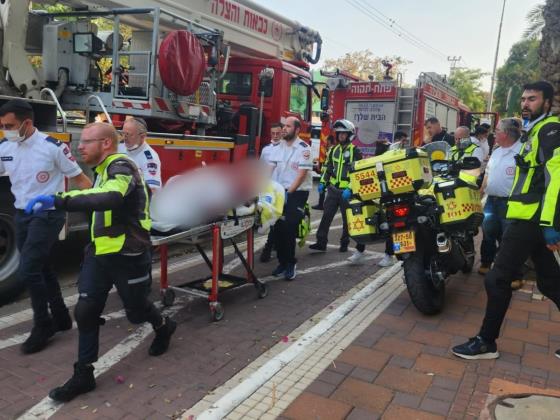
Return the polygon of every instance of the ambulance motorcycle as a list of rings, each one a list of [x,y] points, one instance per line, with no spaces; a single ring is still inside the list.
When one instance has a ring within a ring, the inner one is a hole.
[[[378,231],[370,237],[391,236],[396,257],[403,262],[404,278],[411,300],[417,309],[424,314],[435,314],[443,310],[446,278],[460,271],[467,273],[472,270],[475,256],[474,239],[483,220],[480,192],[476,182],[480,172],[480,162],[475,158],[468,157],[459,162],[451,162],[450,146],[445,142],[436,142],[419,149],[409,149],[385,153],[368,164],[367,159],[356,163],[351,176],[352,192],[360,198],[367,198],[369,192],[378,189],[380,193],[373,193],[380,199],[369,201],[370,212],[370,227]],[[351,221],[352,204],[356,209],[358,200],[351,202],[348,216]],[[365,210],[367,201],[359,204]]]

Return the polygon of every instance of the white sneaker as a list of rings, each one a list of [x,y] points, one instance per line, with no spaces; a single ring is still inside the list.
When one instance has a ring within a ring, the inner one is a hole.
[[[352,264],[362,264],[364,261],[366,257],[365,253],[357,250],[355,250],[352,255],[348,258],[346,259]]]
[[[395,257],[391,255],[385,254],[385,256],[376,264],[381,267],[386,267],[393,266],[396,262]]]

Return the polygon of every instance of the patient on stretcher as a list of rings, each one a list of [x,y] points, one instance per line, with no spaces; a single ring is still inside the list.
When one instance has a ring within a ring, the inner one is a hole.
[[[160,236],[175,233],[230,217],[241,217],[258,212],[259,232],[267,231],[281,215],[284,203],[284,190],[282,186],[270,180],[268,172],[261,162],[251,160],[235,164],[206,166],[170,178],[164,187],[153,195],[150,207],[152,222],[152,234]]]

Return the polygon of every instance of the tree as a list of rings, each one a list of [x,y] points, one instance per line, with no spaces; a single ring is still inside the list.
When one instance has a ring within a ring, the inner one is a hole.
[[[534,7],[530,10],[526,16],[526,19],[529,25],[526,29],[523,35],[523,39],[539,38],[541,37],[541,33],[544,26],[544,17],[543,13],[545,4],[541,4]]]
[[[453,88],[457,90],[460,100],[468,106],[473,111],[482,111],[485,109],[485,105],[487,93],[483,92],[481,78],[488,74],[479,69],[454,69],[449,78],[449,83]]]
[[[385,60],[389,62],[393,65],[390,76],[395,77],[399,72],[402,73],[406,70],[406,66],[412,62],[399,56],[391,56],[379,57],[375,56],[371,50],[368,49],[364,50],[347,53],[343,56],[335,59],[325,59],[323,69],[328,69],[332,70],[336,68],[350,73],[362,79],[367,80],[370,75],[374,77],[374,80],[383,80],[385,73],[385,68],[381,62]]]
[[[494,97],[494,110],[502,114],[509,116],[517,115],[521,112],[520,105],[520,100],[523,84],[533,81],[539,80],[540,76],[539,57],[538,52],[540,41],[536,38],[530,38],[518,42],[511,47],[507,61],[497,70],[497,82]]]
[[[557,0],[547,0],[546,4],[543,11],[544,20],[545,24],[542,33],[542,41],[540,45],[539,52],[541,67],[542,78],[552,83],[555,91],[552,112],[556,115],[560,115],[560,17],[560,2]]]

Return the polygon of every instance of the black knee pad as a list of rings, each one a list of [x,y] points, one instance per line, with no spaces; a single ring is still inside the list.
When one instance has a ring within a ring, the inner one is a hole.
[[[134,308],[132,309],[127,309],[126,311],[127,319],[133,324],[140,324],[146,321],[148,312],[147,308]]]
[[[99,327],[100,323],[100,317],[102,305],[90,298],[80,298],[77,303],[74,312],[74,316],[79,330],[85,332],[90,332],[95,330]]]

